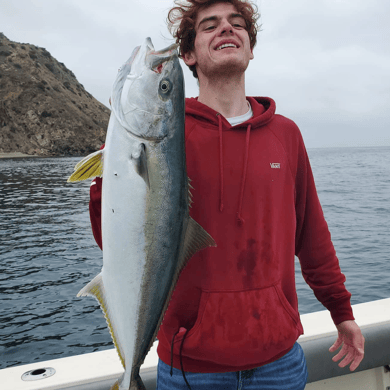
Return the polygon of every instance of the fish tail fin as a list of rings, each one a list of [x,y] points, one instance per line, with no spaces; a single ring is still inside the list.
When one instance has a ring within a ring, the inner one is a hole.
[[[121,347],[118,341],[119,340],[116,334],[115,327],[110,317],[110,313],[109,306],[105,294],[105,290],[101,272],[94,279],[81,289],[77,295],[77,297],[86,296],[92,296],[96,298],[99,303],[104,314],[113,341],[122,364],[123,368],[125,368],[125,361],[123,352]]]
[[[67,179],[67,182],[77,182],[81,181],[98,176],[98,177],[102,177],[103,173],[103,163],[104,149],[103,149],[89,155],[83,159],[75,166],[73,174]]]
[[[117,380],[110,388],[110,390],[119,390],[119,381]]]
[[[139,375],[136,375],[131,381],[130,386],[128,390],[146,390],[146,388],[142,381],[142,380]],[[114,383],[110,389],[111,390],[120,390],[121,388],[120,386],[121,378]]]
[[[146,390],[146,388],[140,376],[138,375],[136,375],[131,381],[130,385],[130,389],[128,390]]]

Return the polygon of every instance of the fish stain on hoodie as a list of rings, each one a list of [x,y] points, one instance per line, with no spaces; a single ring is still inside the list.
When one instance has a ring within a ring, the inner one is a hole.
[[[262,227],[263,235],[261,245],[260,257],[262,261],[263,261],[267,264],[271,264],[274,257],[272,242],[273,235],[272,232],[272,223],[274,219],[270,207],[265,207],[264,214],[262,222],[263,229]],[[271,198],[268,195],[265,200],[265,204],[271,204],[272,202]]]
[[[260,320],[261,315],[260,314],[258,311],[259,310],[254,309],[252,313],[252,317],[256,319],[256,320]]]
[[[242,279],[244,287],[249,287],[253,285],[253,281],[254,271],[258,257],[258,248],[257,241],[251,238],[247,240],[247,249],[242,250],[238,258],[237,268],[240,273],[244,272]]]

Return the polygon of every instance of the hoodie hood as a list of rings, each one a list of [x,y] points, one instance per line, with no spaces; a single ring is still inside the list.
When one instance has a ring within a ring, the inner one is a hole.
[[[253,130],[254,129],[258,128],[270,122],[273,118],[275,114],[276,106],[273,99],[266,97],[247,97],[247,100],[251,105],[253,113],[253,117],[241,124],[232,127],[229,122],[221,114],[204,104],[199,102],[197,98],[187,98],[185,103],[186,103],[185,109],[186,115],[191,115],[197,120],[201,122],[203,126],[218,131],[220,121],[217,116],[220,116],[222,120],[222,126],[223,130],[227,130],[231,128],[247,130],[249,124]]]
[[[187,116],[192,116],[202,127],[219,132],[219,181],[220,193],[219,210],[223,213],[225,200],[224,167],[224,149],[223,132],[227,130],[242,130],[246,131],[245,144],[245,148],[242,152],[244,156],[244,164],[242,170],[240,190],[238,202],[237,217],[237,221],[239,225],[243,225],[245,221],[242,216],[242,207],[247,174],[250,145],[250,139],[251,131],[255,130],[267,124],[273,119],[275,112],[275,103],[271,98],[263,97],[247,97],[247,100],[250,104],[254,115],[248,120],[240,124],[233,126],[219,113],[213,109],[201,103],[195,98],[186,99],[185,111]]]

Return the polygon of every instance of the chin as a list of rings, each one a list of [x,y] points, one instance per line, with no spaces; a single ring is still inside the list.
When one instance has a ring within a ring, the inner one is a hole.
[[[241,57],[241,59],[227,59],[219,64],[218,70],[222,72],[231,74],[240,73],[244,73],[249,65],[249,60],[248,62],[244,62]]]

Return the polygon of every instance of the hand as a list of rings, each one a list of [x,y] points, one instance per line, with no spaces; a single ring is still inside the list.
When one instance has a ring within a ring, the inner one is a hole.
[[[350,371],[354,371],[358,367],[364,356],[364,344],[365,340],[358,325],[357,325],[355,321],[349,320],[336,325],[338,332],[338,337],[334,344],[330,347],[329,351],[334,352],[342,345],[341,350],[331,359],[335,362],[344,357],[344,359],[339,363],[339,367],[344,367],[351,363],[350,367]]]

